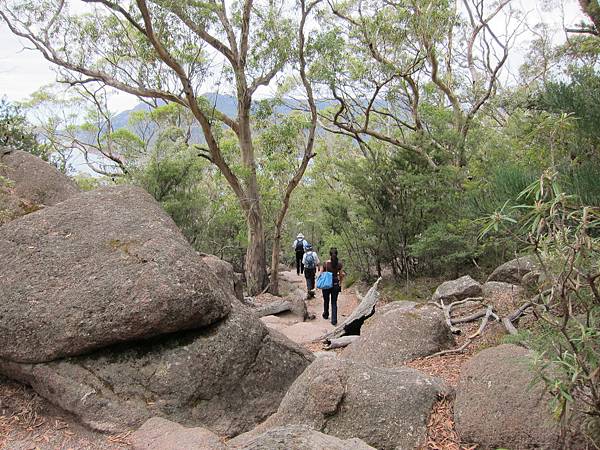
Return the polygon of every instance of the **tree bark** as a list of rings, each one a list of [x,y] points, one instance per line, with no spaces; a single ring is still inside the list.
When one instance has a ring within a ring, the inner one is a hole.
[[[270,293],[274,295],[279,295],[279,279],[278,272],[279,262],[279,258],[281,247],[281,227],[277,226],[275,231],[275,235],[273,241],[271,260],[270,286],[269,289]]]
[[[266,251],[264,231],[262,218],[260,212],[260,205],[257,201],[254,205],[255,207],[250,209],[247,213],[248,231],[248,246],[245,258],[245,270],[247,290],[249,295],[256,295],[263,291],[267,283],[266,260]]]
[[[582,10],[590,19],[594,25],[594,28],[597,34],[600,32],[600,6],[596,0],[579,0],[579,3]]]

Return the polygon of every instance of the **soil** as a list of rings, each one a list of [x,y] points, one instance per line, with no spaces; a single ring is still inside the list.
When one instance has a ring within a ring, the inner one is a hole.
[[[79,425],[74,417],[58,409],[39,396],[30,388],[4,378],[0,376],[0,449],[15,450],[109,450],[130,448],[128,439],[129,433],[110,435],[94,432]]]
[[[315,290],[315,296],[309,298],[304,275],[297,275],[295,271],[280,272],[280,278],[307,293],[306,303],[309,316],[314,318],[305,322],[301,317],[288,312],[262,318],[263,322],[268,326],[279,331],[295,342],[305,346],[312,351],[319,351],[323,348],[319,342],[319,338],[335,328],[330,321],[323,318],[323,298],[320,290]],[[355,309],[359,302],[354,288],[343,289],[338,298],[338,323],[342,322]],[[276,300],[270,296],[265,303]],[[259,299],[260,304],[266,299]]]

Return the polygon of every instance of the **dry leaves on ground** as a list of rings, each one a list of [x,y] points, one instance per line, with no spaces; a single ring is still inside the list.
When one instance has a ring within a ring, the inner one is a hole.
[[[452,403],[449,399],[443,399],[436,404],[430,417],[428,425],[427,443],[421,450],[474,450],[478,447],[475,445],[465,445],[461,443],[459,437],[455,431],[453,418]]]

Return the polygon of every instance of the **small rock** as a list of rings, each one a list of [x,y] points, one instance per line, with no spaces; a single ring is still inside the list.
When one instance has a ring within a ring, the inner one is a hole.
[[[442,283],[436,290],[432,297],[433,302],[439,302],[440,300],[449,301],[456,301],[471,297],[477,297],[481,295],[482,291],[482,285],[468,275],[456,279]]]
[[[516,284],[520,284],[525,275],[538,267],[538,265],[534,258],[530,256],[525,256],[514,259],[503,264],[496,268],[489,277],[487,281],[496,281]]]
[[[278,427],[268,430],[256,437],[245,440],[236,438],[229,442],[229,448],[240,450],[262,450],[266,449],[273,450],[362,450],[376,450],[359,439],[354,438],[345,440],[330,436],[314,430],[307,426],[297,425],[290,425],[288,426]]]

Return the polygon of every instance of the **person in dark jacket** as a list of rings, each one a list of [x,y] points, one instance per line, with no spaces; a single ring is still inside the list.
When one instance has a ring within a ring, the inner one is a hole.
[[[307,241],[304,239],[304,235],[301,233],[299,233],[294,241],[292,245],[296,255],[296,260],[297,276],[304,272],[304,267],[302,262],[304,253],[307,245],[309,245]]]

